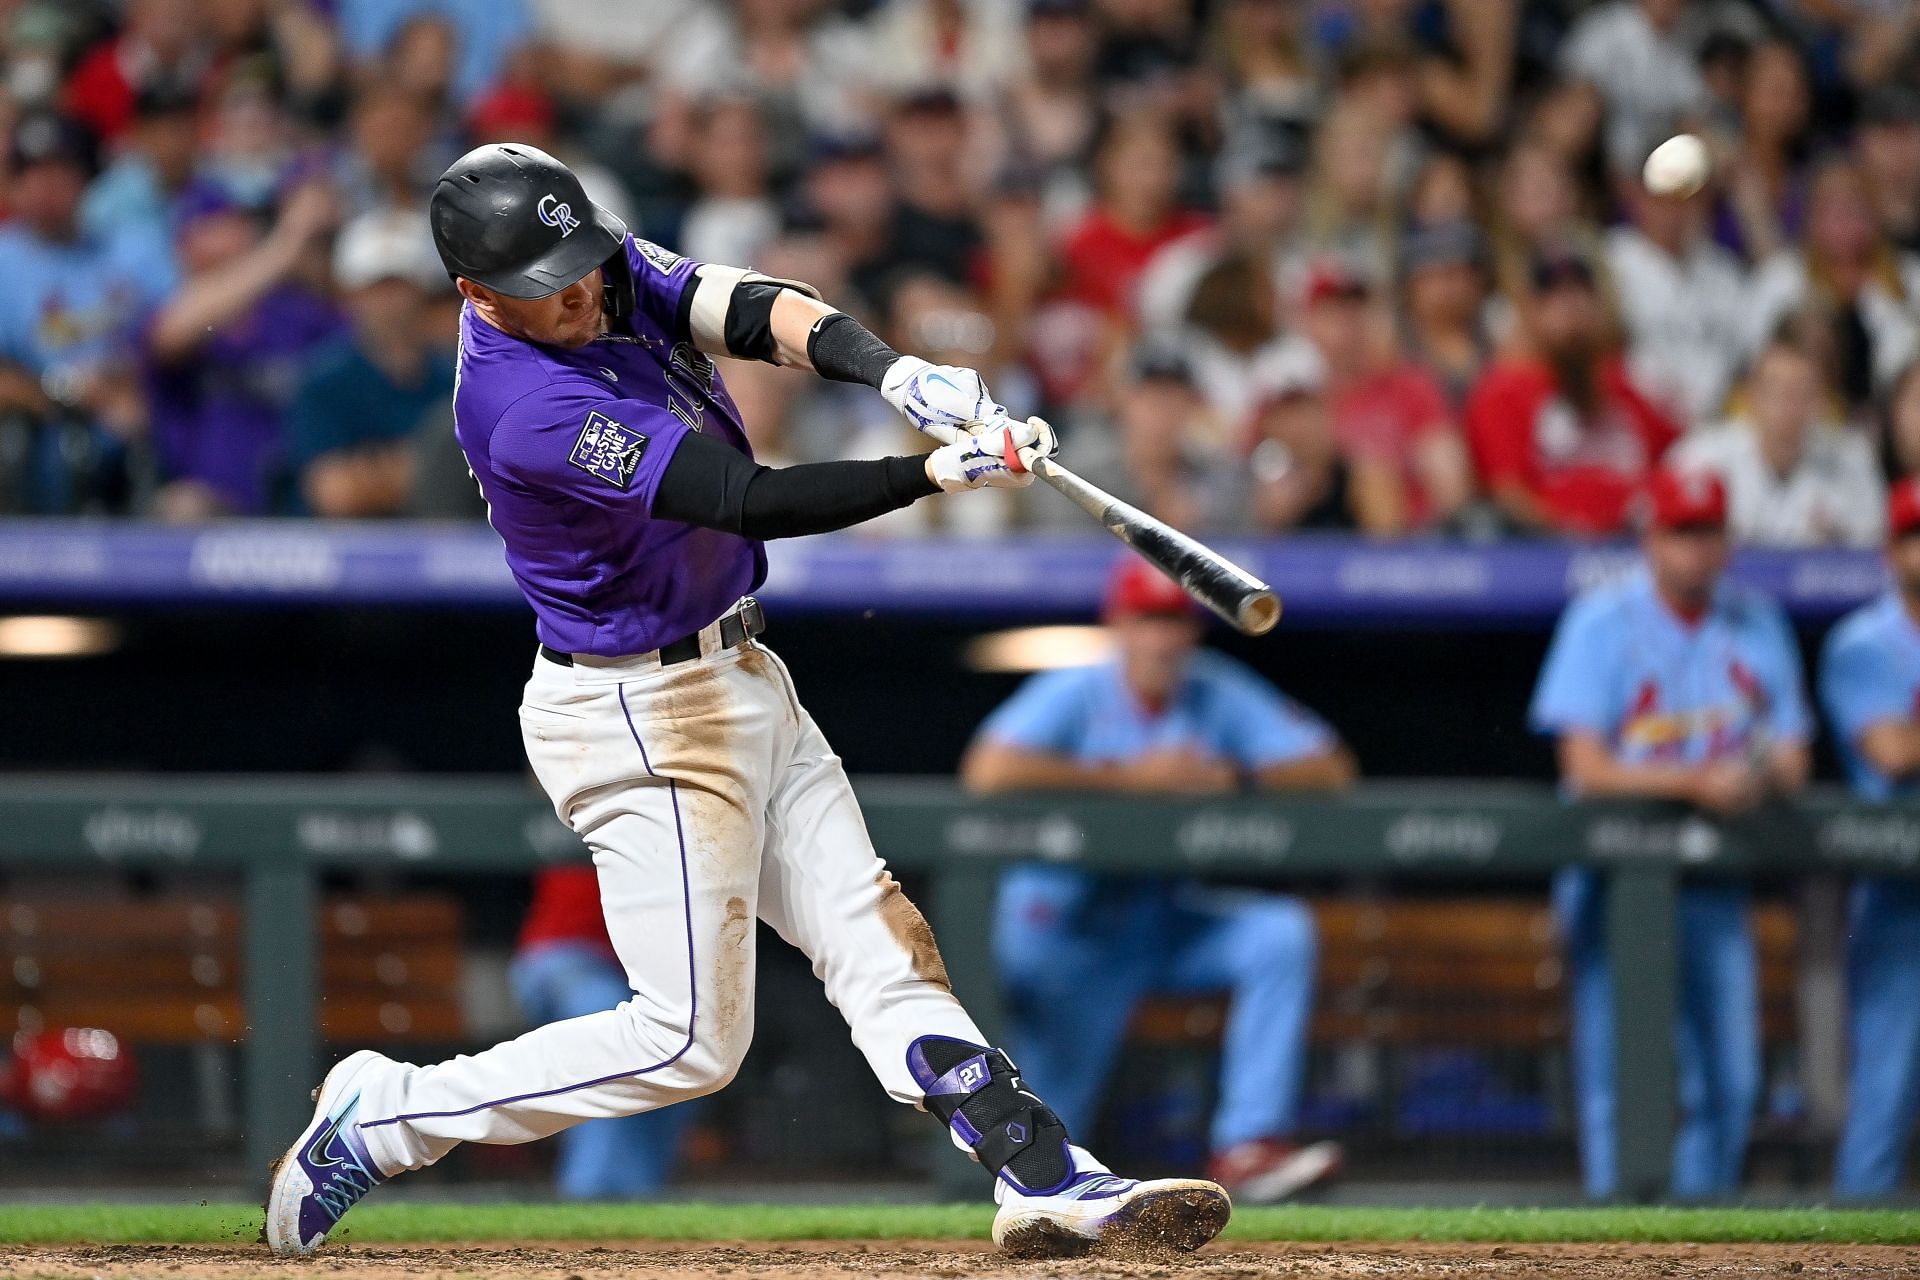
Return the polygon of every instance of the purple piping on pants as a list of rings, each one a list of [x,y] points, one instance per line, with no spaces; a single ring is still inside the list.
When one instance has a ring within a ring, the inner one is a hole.
[[[674,1064],[690,1050],[694,1042],[694,1029],[697,1022],[697,987],[689,876],[684,835],[675,780],[668,779],[674,814],[682,877],[689,963],[690,1012],[687,1040],[671,1057],[650,1066],[616,1073],[587,1081],[476,1104],[459,1110],[404,1114],[380,1120],[359,1123],[358,1129],[386,1126],[401,1122],[433,1118],[452,1118],[491,1108],[505,1106],[609,1083],[613,1081],[658,1071]],[[618,696],[624,717],[650,777],[657,778],[643,743],[632,721],[622,683],[618,688]]]

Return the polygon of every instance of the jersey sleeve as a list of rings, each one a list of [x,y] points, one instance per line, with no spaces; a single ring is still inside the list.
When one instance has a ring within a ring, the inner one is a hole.
[[[628,235],[626,250],[635,288],[635,309],[676,343],[691,340],[691,314],[701,264],[638,236]]]
[[[490,439],[490,467],[502,479],[543,497],[565,497],[600,508],[650,516],[660,478],[689,428],[674,414],[654,405],[596,395],[594,387],[544,386],[514,402],[504,411]]]
[[[1325,754],[1338,746],[1338,736],[1317,715],[1290,699],[1254,673],[1238,666],[1221,664],[1215,675],[1215,695],[1208,704],[1219,720],[1217,736],[1232,761],[1252,770],[1281,765]]]
[[[992,713],[981,727],[980,737],[1020,749],[1062,755],[1073,755],[1080,749],[1086,737],[1088,701],[1084,694],[1091,669],[1072,669],[1038,674],[1024,683],[1014,696]]]
[[[1804,688],[1802,659],[1797,639],[1783,612],[1772,601],[1764,601],[1758,612],[1757,624],[1761,638],[1764,670],[1760,673],[1768,691],[1767,726],[1775,739],[1805,743],[1815,735]]]
[[[1536,684],[1528,719],[1536,732],[1551,734],[1586,732],[1611,738],[1620,718],[1615,678],[1620,668],[1622,637],[1614,614],[1604,599],[1592,596],[1576,601],[1561,617]]]
[[[1915,715],[1914,691],[1910,683],[1901,678],[1889,648],[1856,629],[1843,627],[1830,639],[1823,654],[1818,675],[1821,700],[1837,734],[1845,743],[1854,744],[1866,730],[1882,722],[1911,720]]]

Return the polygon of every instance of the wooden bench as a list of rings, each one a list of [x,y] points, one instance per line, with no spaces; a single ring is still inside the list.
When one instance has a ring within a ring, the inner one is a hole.
[[[1312,1040],[1326,1045],[1368,1041],[1410,1047],[1545,1048],[1563,1041],[1570,1021],[1564,964],[1551,911],[1541,898],[1309,898],[1319,933],[1319,958]],[[1752,912],[1760,959],[1764,1040],[1770,1045],[1789,1043],[1795,1035],[1795,968],[1798,928],[1791,906],[1762,902]],[[1225,1014],[1225,997],[1153,996],[1137,1008],[1130,1031],[1133,1038],[1156,1045],[1206,1045],[1217,1041]]]
[[[246,1038],[239,908],[231,898],[174,896],[115,899],[18,896],[0,899],[0,1035],[60,1026],[99,1026],[135,1044],[238,1043]],[[456,898],[412,893],[401,897],[335,897],[324,901],[318,922],[323,990],[316,1018],[327,1041],[361,1044],[458,1041],[465,1031],[459,990],[463,960],[462,911]]]

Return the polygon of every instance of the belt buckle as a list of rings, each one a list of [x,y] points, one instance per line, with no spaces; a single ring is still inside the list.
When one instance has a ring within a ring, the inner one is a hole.
[[[765,617],[763,608],[756,598],[749,596],[743,598],[739,611],[745,638],[752,638],[765,630]]]

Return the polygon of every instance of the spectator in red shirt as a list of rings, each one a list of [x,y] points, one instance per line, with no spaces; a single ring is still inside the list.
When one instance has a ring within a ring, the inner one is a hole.
[[[1115,119],[1106,129],[1097,146],[1094,164],[1098,194],[1095,204],[1068,233],[1061,248],[1068,296],[1111,316],[1119,316],[1131,309],[1136,282],[1151,257],[1163,246],[1206,225],[1204,214],[1179,208],[1177,200],[1181,174],[1179,145],[1170,127],[1158,115],[1138,114]]]
[[[1458,512],[1471,497],[1471,468],[1466,450],[1443,393],[1433,377],[1397,351],[1387,319],[1374,309],[1371,287],[1361,275],[1339,259],[1327,259],[1312,267],[1303,286],[1299,316],[1302,330],[1318,352],[1325,369],[1325,392],[1335,441],[1348,466],[1351,505],[1363,531],[1383,537],[1437,527]]]
[[[115,142],[134,120],[137,95],[143,90],[162,86],[202,88],[214,62],[212,50],[204,39],[194,0],[132,0],[127,7],[125,24],[121,34],[94,47],[80,58],[64,89],[64,111],[82,122],[106,142]]]
[[[1590,266],[1576,255],[1551,249],[1531,264],[1531,291],[1523,306],[1519,349],[1491,365],[1469,396],[1466,414],[1469,436],[1482,482],[1503,516],[1524,530],[1607,536],[1625,530],[1629,501],[1680,431],[1630,383]]]
[[[539,1024],[603,1012],[633,997],[605,926],[596,871],[592,866],[568,865],[545,868],[534,879],[534,896],[523,925],[509,976],[516,997],[528,1019]],[[671,1179],[682,1137],[695,1108],[685,1104],[629,1116],[589,1121],[561,1133],[555,1186],[562,1199],[642,1198],[659,1192]]]

